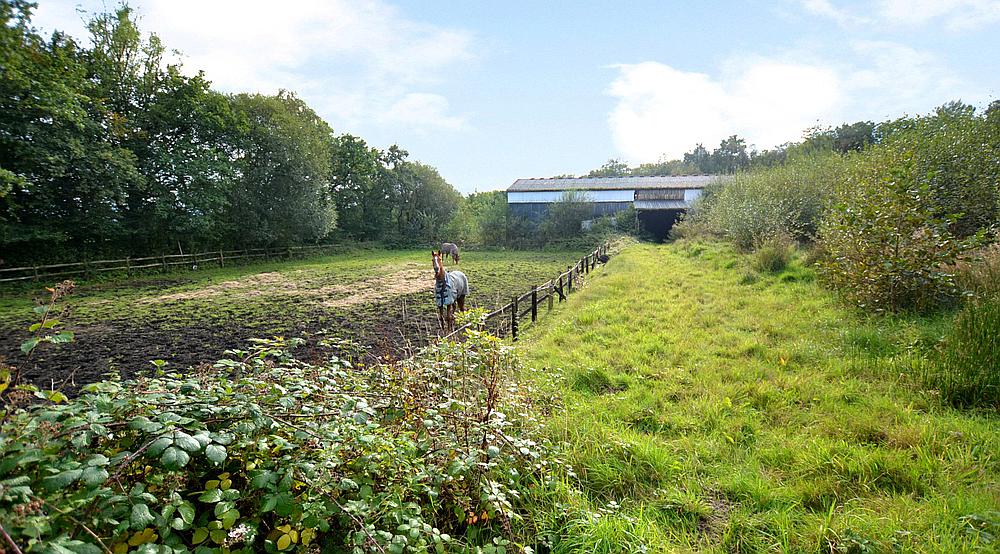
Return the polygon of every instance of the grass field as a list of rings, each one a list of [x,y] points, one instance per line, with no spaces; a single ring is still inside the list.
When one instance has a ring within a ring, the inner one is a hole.
[[[723,246],[679,243],[671,245],[633,245],[618,255],[590,285],[525,334],[519,346],[543,390],[563,399],[547,425],[552,438],[562,443],[576,477],[568,479],[561,494],[537,499],[537,528],[555,529],[555,552],[791,551],[796,552],[997,552],[1000,542],[1000,421],[995,414],[963,412],[942,406],[935,394],[918,387],[913,376],[947,328],[949,317],[865,319],[838,303],[797,260],[779,275],[752,274],[747,259]]]
[[[313,259],[191,271],[98,282],[84,282],[63,302],[66,312],[59,318],[77,335],[74,344],[37,350],[31,360],[25,360],[18,347],[28,335],[27,328],[34,320],[33,306],[47,296],[40,283],[37,288],[11,287],[0,289],[0,357],[21,368],[26,379],[45,386],[91,382],[112,369],[126,375],[152,367],[148,361],[161,358],[180,368],[219,359],[226,348],[242,348],[249,338],[283,335],[310,338],[301,356],[316,358],[328,351],[316,346],[319,338],[349,339],[370,349],[374,355],[399,356],[426,343],[438,331],[432,293],[433,280],[429,252],[422,250],[400,251],[370,250]],[[458,268],[467,273],[472,291],[469,304],[491,308],[559,273],[580,256],[580,252],[469,252],[465,252]]]

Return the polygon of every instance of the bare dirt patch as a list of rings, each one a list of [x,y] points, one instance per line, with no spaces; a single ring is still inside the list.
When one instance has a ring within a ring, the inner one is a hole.
[[[425,270],[410,269],[396,272],[392,274],[349,284],[327,286],[315,291],[318,296],[338,296],[321,302],[324,307],[344,307],[364,303],[382,301],[390,298],[433,289],[433,278],[430,272]]]
[[[236,280],[230,280],[196,290],[186,291],[143,299],[141,302],[146,304],[170,302],[198,299],[209,299],[230,292],[237,292],[248,295],[255,295],[268,294],[278,291],[296,288],[298,283],[277,272],[267,272],[253,275]]]

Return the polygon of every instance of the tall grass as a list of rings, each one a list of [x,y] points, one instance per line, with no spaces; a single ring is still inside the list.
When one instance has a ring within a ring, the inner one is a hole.
[[[943,398],[958,406],[1000,408],[1000,297],[970,302],[955,319],[954,326],[946,341],[940,362],[929,376],[930,385],[938,388]]]

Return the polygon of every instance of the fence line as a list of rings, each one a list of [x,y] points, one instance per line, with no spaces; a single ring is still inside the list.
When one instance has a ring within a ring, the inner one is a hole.
[[[273,259],[291,259],[295,253],[312,252],[339,247],[343,245],[325,245],[300,246],[231,250],[220,250],[188,254],[167,254],[145,257],[87,261],[11,268],[0,268],[0,283],[31,280],[37,281],[57,277],[67,277],[77,275],[94,275],[105,272],[123,271],[130,275],[135,271],[157,268],[164,272],[178,266],[196,266],[200,264],[215,263],[222,267],[229,261],[254,258]]]
[[[602,256],[607,256],[611,244],[606,242],[579,260],[576,264],[567,267],[566,271],[545,283],[536,286],[520,296],[513,296],[509,303],[489,313],[480,322],[471,322],[461,326],[437,340],[446,340],[454,337],[474,326],[485,326],[490,320],[499,320],[502,326],[507,327],[512,340],[516,341],[518,336],[520,320],[530,314],[531,323],[537,321],[539,305],[547,302],[547,309],[552,310],[556,298],[560,302],[565,301],[572,292],[575,280],[578,289],[582,281],[596,266]],[[530,299],[530,303],[522,304]]]

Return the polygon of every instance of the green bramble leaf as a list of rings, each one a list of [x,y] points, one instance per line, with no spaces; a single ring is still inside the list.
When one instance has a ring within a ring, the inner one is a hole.
[[[176,431],[174,435],[174,444],[179,447],[189,452],[196,452],[201,449],[201,445],[195,438],[183,431]]]
[[[167,447],[172,445],[174,441],[170,438],[165,436],[157,439],[151,444],[147,451],[152,456],[159,456]]]
[[[205,448],[205,453],[209,460],[210,460],[217,464],[221,464],[227,457],[227,453],[224,446],[214,444],[210,444]]]
[[[39,344],[40,340],[39,338],[32,338],[22,342],[20,347],[21,351],[26,354],[30,353],[35,347]]]
[[[209,532],[205,527],[200,527],[194,530],[192,539],[192,543],[196,545],[201,543],[205,541],[209,536]]]
[[[184,467],[190,459],[189,454],[180,448],[173,446],[169,446],[163,453],[160,459],[166,469],[179,469]]]
[[[81,477],[83,473],[83,469],[74,469],[72,470],[67,470],[52,476],[47,477],[42,480],[43,487],[50,490],[55,490],[67,487],[69,485]]]
[[[103,483],[108,479],[109,474],[103,467],[97,466],[91,466],[84,469],[81,478],[84,483],[88,486],[95,486]]]
[[[143,528],[155,522],[155,518],[150,511],[148,506],[145,504],[139,503],[132,506],[130,521],[131,528],[138,529]]]

